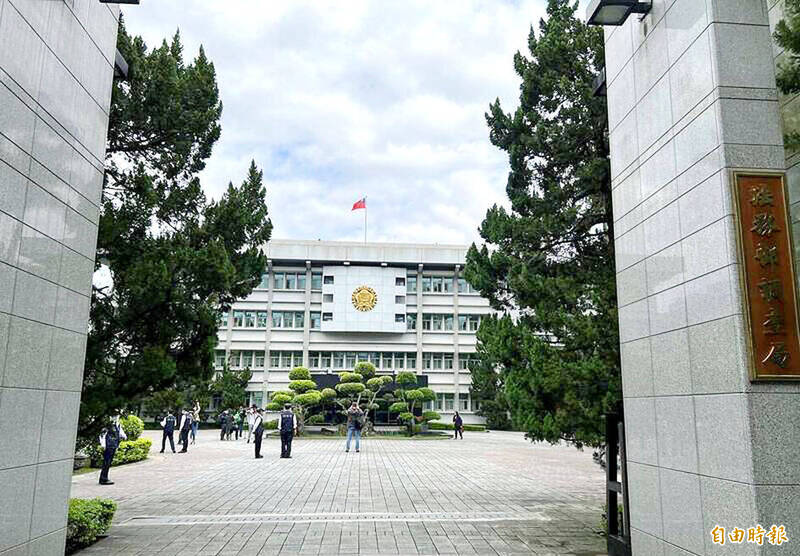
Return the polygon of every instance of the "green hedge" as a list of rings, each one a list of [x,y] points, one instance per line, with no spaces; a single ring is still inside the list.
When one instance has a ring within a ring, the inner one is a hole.
[[[98,536],[105,534],[109,528],[117,506],[112,500],[96,498],[92,499],[80,499],[72,498],[69,504],[66,543],[66,554],[71,554],[94,543]]]
[[[132,441],[122,441],[119,446],[112,461],[112,466],[115,466],[140,461],[147,458],[152,444],[151,440],[144,438],[140,438]],[[103,449],[98,443],[87,450],[91,460],[92,467],[101,467],[103,459]]]
[[[453,430],[454,427],[452,423],[443,423],[433,421],[435,422],[429,422],[428,426],[430,430]],[[465,424],[463,427],[465,431],[478,432],[482,432],[486,430],[485,425],[469,425]]]
[[[120,418],[120,424],[125,432],[127,439],[131,441],[136,440],[139,438],[144,429],[144,422],[137,415],[129,415],[124,417]]]

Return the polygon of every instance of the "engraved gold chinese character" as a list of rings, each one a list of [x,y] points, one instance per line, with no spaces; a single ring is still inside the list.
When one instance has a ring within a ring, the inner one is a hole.
[[[761,362],[766,363],[769,361],[775,364],[781,368],[785,368],[787,365],[790,358],[790,354],[786,348],[785,342],[776,342],[771,344],[770,350]]]
[[[767,331],[766,333],[769,334],[775,335],[783,332],[784,324],[784,315],[774,307],[771,307],[769,312],[767,314],[763,324]]]
[[[766,212],[762,213],[758,213],[754,215],[751,231],[763,237],[767,237],[780,230],[779,229],[776,224],[775,217],[771,213]]]
[[[744,540],[745,536],[745,531],[735,527],[729,535],[730,542],[737,544],[741,544]]]
[[[721,527],[717,526],[711,531],[712,535],[712,540],[714,544],[723,545],[725,544],[725,529]]]
[[[759,545],[763,545],[764,539],[764,535],[766,532],[759,524],[755,527],[748,528],[748,537],[747,539],[749,543],[754,543]]]
[[[751,189],[751,204],[759,207],[768,206],[772,206],[774,202],[774,195],[766,184]]]
[[[778,259],[778,253],[777,246],[773,245],[758,243],[756,251],[755,258],[762,268],[768,267],[773,268],[779,264]]]
[[[781,526],[772,525],[771,530],[767,533],[767,537],[770,544],[775,545],[780,545],[785,542],[789,540],[786,534],[785,528],[782,524]]]
[[[782,300],[782,285],[779,279],[775,279],[769,280],[764,278],[757,284],[759,289],[760,294],[763,300],[767,302],[778,301]]]

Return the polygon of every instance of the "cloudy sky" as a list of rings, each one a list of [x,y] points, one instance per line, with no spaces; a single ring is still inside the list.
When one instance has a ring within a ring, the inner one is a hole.
[[[284,1],[226,0],[143,0],[140,6],[124,9],[128,30],[154,45],[180,28],[188,56],[194,56],[201,43],[216,67],[224,107],[221,136],[202,178],[207,194],[216,198],[229,181],[241,182],[251,158],[264,170],[275,238],[339,240],[363,240],[363,211],[350,212],[351,205],[362,196],[367,195],[370,241],[469,243],[478,239],[477,228],[490,204],[505,202],[506,157],[489,143],[484,115],[490,102],[499,97],[508,111],[516,106],[519,83],[511,65],[514,51],[525,50],[528,28],[544,14],[545,0],[350,0],[344,1],[298,0]]]

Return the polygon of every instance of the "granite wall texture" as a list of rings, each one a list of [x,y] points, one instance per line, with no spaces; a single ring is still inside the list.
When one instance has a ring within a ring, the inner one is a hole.
[[[116,39],[118,8],[90,0],[0,0],[0,447],[0,555],[63,555],[68,498],[79,404],[102,179],[102,174]]]
[[[784,170],[785,164],[779,103],[776,87],[767,0],[654,0],[652,11],[642,20],[632,16],[623,27],[606,28],[606,55],[617,260],[620,329],[634,554],[646,556],[789,553],[782,547],[712,543],[710,532],[716,525],[745,528],[783,523],[789,531],[800,532],[800,460],[797,456],[800,389],[794,384],[752,384],[749,380],[730,176],[733,169]]]

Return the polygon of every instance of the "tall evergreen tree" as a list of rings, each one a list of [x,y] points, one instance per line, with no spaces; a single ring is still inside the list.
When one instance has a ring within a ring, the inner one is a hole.
[[[219,311],[228,309],[235,299],[246,297],[258,283],[267,261],[261,248],[271,235],[261,171],[252,162],[245,180],[238,188],[231,183],[218,201],[207,201],[198,177],[220,134],[221,105],[214,68],[202,49],[192,64],[185,64],[179,35],[150,51],[140,37],[130,37],[121,21],[117,46],[129,64],[129,79],[114,84],[110,114],[105,177],[95,267],[105,279],[96,281],[92,293],[79,432],[85,438],[90,437],[110,412],[137,404],[141,399],[165,388],[211,377]]]
[[[514,426],[525,429],[531,439],[595,445],[602,443],[602,412],[617,407],[621,396],[612,212],[605,99],[593,97],[593,79],[604,63],[602,30],[589,27],[575,16],[577,1],[548,0],[547,19],[540,21],[538,35],[532,28],[528,40],[529,55],[515,54],[514,66],[521,79],[519,106],[513,113],[505,113],[497,100],[486,115],[492,143],[509,155],[510,171],[506,188],[511,210],[496,205],[489,209],[479,231],[486,244],[469,248],[465,277],[490,300],[493,308],[518,313],[518,319],[486,319],[478,333],[480,359],[472,391],[481,402],[506,403]]]

